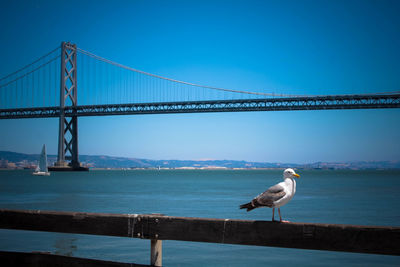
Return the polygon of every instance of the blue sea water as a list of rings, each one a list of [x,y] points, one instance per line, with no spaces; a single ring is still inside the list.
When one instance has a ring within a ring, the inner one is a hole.
[[[250,200],[270,186],[281,181],[282,170],[142,170],[120,171],[111,170],[70,173],[54,172],[48,177],[32,176],[29,171],[0,171],[0,209],[20,209],[118,213],[158,213],[173,216],[266,220],[271,220],[271,209],[258,209],[248,212],[238,209],[239,205]],[[289,204],[281,208],[283,218],[290,221],[301,222],[400,226],[400,170],[300,170],[301,177],[297,182],[297,193]],[[400,257],[365,254],[279,248],[172,241],[163,241],[163,266],[264,266],[268,265],[295,266],[400,266]],[[134,263],[149,264],[150,256],[150,240],[43,232],[4,230],[0,231],[0,250],[11,251],[48,251],[56,254]]]

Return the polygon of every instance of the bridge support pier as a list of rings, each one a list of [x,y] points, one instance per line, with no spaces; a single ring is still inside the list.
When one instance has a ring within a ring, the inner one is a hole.
[[[70,106],[77,107],[77,52],[76,45],[74,44],[63,42],[61,46],[61,72],[60,95],[60,110],[59,127],[58,150],[58,154],[57,161],[54,166],[49,168],[50,171],[65,171],[88,170],[88,168],[82,167],[79,162],[78,151],[78,120],[76,115],[72,115],[70,118],[65,117],[65,106]],[[65,160],[70,160],[70,163],[69,163]]]

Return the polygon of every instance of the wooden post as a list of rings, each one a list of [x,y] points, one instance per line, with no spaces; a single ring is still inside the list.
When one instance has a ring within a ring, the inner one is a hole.
[[[162,265],[162,240],[155,239],[151,239],[151,264],[152,266],[161,267]]]

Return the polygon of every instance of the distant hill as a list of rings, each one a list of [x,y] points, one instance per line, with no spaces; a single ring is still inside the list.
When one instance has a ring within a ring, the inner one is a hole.
[[[308,164],[282,163],[250,162],[246,161],[224,160],[155,160],[107,156],[101,155],[80,155],[80,161],[85,165],[95,168],[183,168],[284,168],[289,167],[305,169],[400,169],[400,161],[368,161],[346,162],[319,162]],[[27,154],[5,151],[0,151],[0,168],[4,168],[11,164],[20,168],[36,165],[39,158],[39,154]],[[51,166],[58,158],[54,155],[48,155],[48,161]]]
[[[297,166],[297,164],[264,163],[243,161],[225,160],[155,160],[131,158],[104,156],[97,156],[81,155],[80,159],[82,163],[98,168],[172,168],[183,168],[187,167],[192,168],[282,168],[290,166]]]

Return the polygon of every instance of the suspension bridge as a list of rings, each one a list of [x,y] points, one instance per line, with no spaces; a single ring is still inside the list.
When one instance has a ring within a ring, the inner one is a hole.
[[[256,92],[248,90],[235,90],[202,85],[176,80],[145,72],[114,62],[79,48],[74,44],[65,41],[59,46],[29,64],[10,74],[0,78],[0,119],[44,118],[59,117],[58,159],[52,170],[88,170],[80,165],[78,154],[78,117],[87,116],[184,113],[221,112],[269,111],[347,109],[400,108],[400,91],[368,94],[344,95],[301,95],[277,94],[266,92]]]

